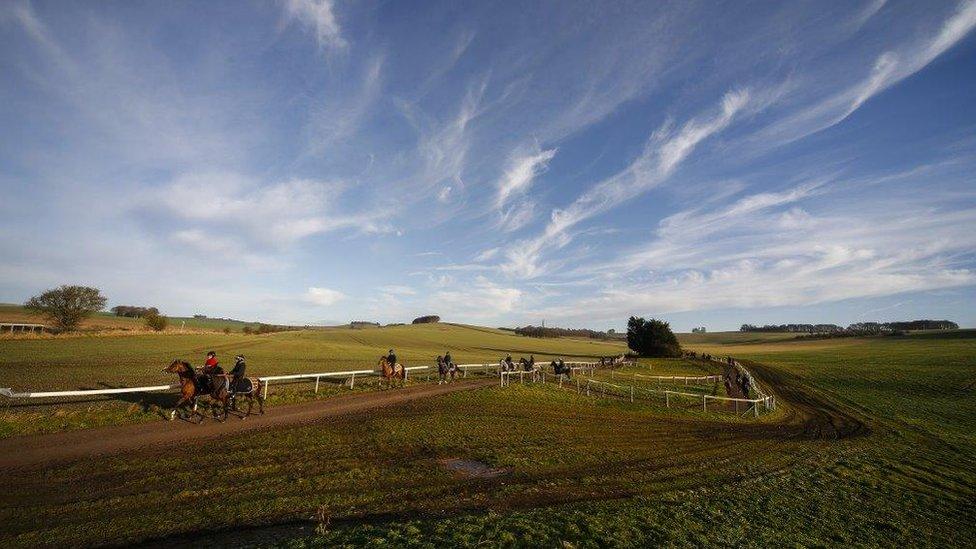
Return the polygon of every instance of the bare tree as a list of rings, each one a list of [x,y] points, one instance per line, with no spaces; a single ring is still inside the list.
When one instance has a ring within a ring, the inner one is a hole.
[[[59,331],[69,331],[75,329],[82,321],[93,313],[104,309],[108,299],[101,295],[97,288],[72,285],[64,285],[58,288],[48,290],[37,296],[31,297],[25,304],[26,309],[43,313]]]

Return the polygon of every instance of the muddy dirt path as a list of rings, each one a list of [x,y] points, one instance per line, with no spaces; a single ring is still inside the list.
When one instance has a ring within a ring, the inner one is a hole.
[[[355,393],[325,400],[284,406],[268,407],[265,415],[252,415],[246,420],[231,416],[224,424],[210,419],[200,425],[190,424],[184,421],[159,422],[9,438],[0,440],[0,469],[34,467],[143,449],[197,441],[262,429],[311,423],[325,419],[460,391],[477,389],[497,384],[493,379],[457,382],[444,385],[420,385],[399,389],[365,393]]]

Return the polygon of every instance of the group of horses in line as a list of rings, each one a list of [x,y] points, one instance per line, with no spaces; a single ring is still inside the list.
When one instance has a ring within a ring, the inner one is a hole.
[[[260,413],[264,414],[263,382],[259,379],[255,382],[249,378],[243,378],[242,386],[232,390],[229,384],[210,379],[196,371],[190,363],[176,359],[162,371],[178,375],[180,386],[180,397],[169,415],[170,421],[179,417],[187,421],[199,416],[201,422],[207,417],[197,410],[200,399],[208,398],[213,417],[220,421],[225,421],[231,412],[237,412],[237,398],[245,398],[247,407],[240,418],[245,419],[251,414],[255,400],[257,401]],[[398,385],[404,386],[406,378],[406,369],[400,362],[390,362],[387,356],[381,356],[378,362],[378,372],[388,388]],[[510,356],[499,361],[500,372],[514,372],[520,368],[528,373],[536,370],[534,355],[530,355],[529,359],[520,358],[517,366]],[[570,375],[571,368],[565,365],[563,359],[552,361],[550,365],[556,375]],[[600,367],[610,367],[624,361],[624,355],[613,357],[605,356],[600,358]],[[443,379],[448,371],[452,380],[458,371],[457,365],[450,361],[445,372],[440,372]]]
[[[523,357],[520,358],[516,366],[510,355],[499,361],[499,368],[500,372],[515,372],[519,371],[530,372],[536,371],[535,358],[531,354],[528,360]],[[550,367],[555,375],[570,375],[572,368],[566,365],[562,358],[551,361]],[[612,367],[623,362],[625,358],[624,354],[616,356],[601,356],[599,363],[601,368],[608,367]]]

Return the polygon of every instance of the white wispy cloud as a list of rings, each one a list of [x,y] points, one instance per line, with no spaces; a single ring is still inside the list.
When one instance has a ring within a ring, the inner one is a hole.
[[[498,183],[497,208],[502,209],[505,205],[507,200],[515,193],[525,193],[529,188],[536,177],[547,168],[548,164],[556,154],[557,149],[553,148],[529,154],[517,155],[511,162],[503,177]]]
[[[481,262],[488,261],[492,259],[497,256],[501,249],[500,247],[492,247],[494,248],[489,248],[482,251],[477,254],[474,259],[475,262]]]
[[[417,291],[413,287],[402,285],[386,285],[380,287],[379,291],[386,294],[394,295],[409,296],[416,295]]]
[[[527,154],[519,154],[513,157],[502,179],[497,183],[498,191],[496,203],[497,214],[496,227],[507,232],[518,230],[532,221],[536,205],[535,201],[526,195],[536,177],[545,170],[556,153],[558,149],[537,150]],[[515,196],[519,198],[506,209],[506,204]]]
[[[288,17],[299,22],[304,26],[312,30],[320,47],[324,49],[341,49],[346,47],[347,43],[342,34],[341,28],[335,15],[335,2],[331,0],[284,0],[284,11]]]
[[[444,317],[462,318],[491,319],[498,318],[515,310],[522,297],[522,291],[516,288],[501,286],[484,277],[477,277],[472,283],[449,289],[445,289],[435,292],[431,297],[430,302],[438,307]]]
[[[652,135],[645,146],[643,153],[625,169],[593,186],[566,208],[553,210],[550,221],[543,233],[531,240],[519,243],[506,252],[506,268],[512,275],[528,278],[538,275],[541,271],[538,262],[541,253],[546,246],[563,247],[571,240],[568,230],[585,220],[604,213],[660,184],[668,178],[702,141],[726,128],[749,101],[749,91],[737,90],[728,92],[723,97],[718,112],[691,119],[676,130],[667,124]]]
[[[382,96],[382,78],[385,59],[382,55],[374,55],[361,66],[361,75],[347,84],[343,82],[338,93],[322,93],[323,97],[312,98],[305,131],[307,143],[305,154],[313,156],[321,155],[338,144],[349,140],[362,130],[363,123],[374,113],[374,108]]]
[[[353,214],[339,213],[336,202],[344,187],[342,183],[298,179],[262,185],[249,178],[231,173],[190,173],[178,177],[166,185],[150,189],[132,203],[132,207],[160,212],[194,223],[194,234],[209,234],[213,231],[236,227],[237,234],[246,238],[248,244],[256,243],[278,247],[286,246],[305,237],[343,229],[365,233],[388,232],[390,228],[370,213]]]
[[[330,307],[346,297],[342,292],[333,289],[322,287],[309,287],[304,295],[304,300],[319,307]]]
[[[976,24],[976,0],[962,0],[955,11],[942,25],[933,36],[882,52],[874,61],[866,77],[797,112],[789,114],[760,131],[754,140],[767,146],[788,143],[831,127],[845,120],[873,97],[924,68],[970,33]]]
[[[853,298],[872,297],[976,284],[976,271],[965,266],[964,256],[976,246],[976,236],[967,228],[976,222],[976,209],[954,209],[954,194],[931,196],[920,202],[908,203],[897,197],[868,204],[837,202],[837,195],[829,203],[829,213],[816,213],[816,201],[825,200],[827,181],[815,181],[780,192],[755,193],[709,210],[697,208],[674,214],[662,221],[653,241],[642,248],[628,250],[604,266],[600,281],[606,287],[595,296],[547,310],[548,315],[572,315],[574,310],[586,310],[594,318],[619,316],[635,309],[660,314],[680,311],[808,305]],[[849,195],[850,188],[837,186]]]

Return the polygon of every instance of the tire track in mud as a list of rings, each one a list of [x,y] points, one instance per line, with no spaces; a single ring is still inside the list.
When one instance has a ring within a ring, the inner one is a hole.
[[[772,391],[779,404],[785,404],[787,408],[787,415],[783,423],[790,430],[782,434],[810,439],[833,440],[870,435],[872,431],[867,418],[818,394],[804,384],[798,376],[780,369],[752,361],[740,361]]]

